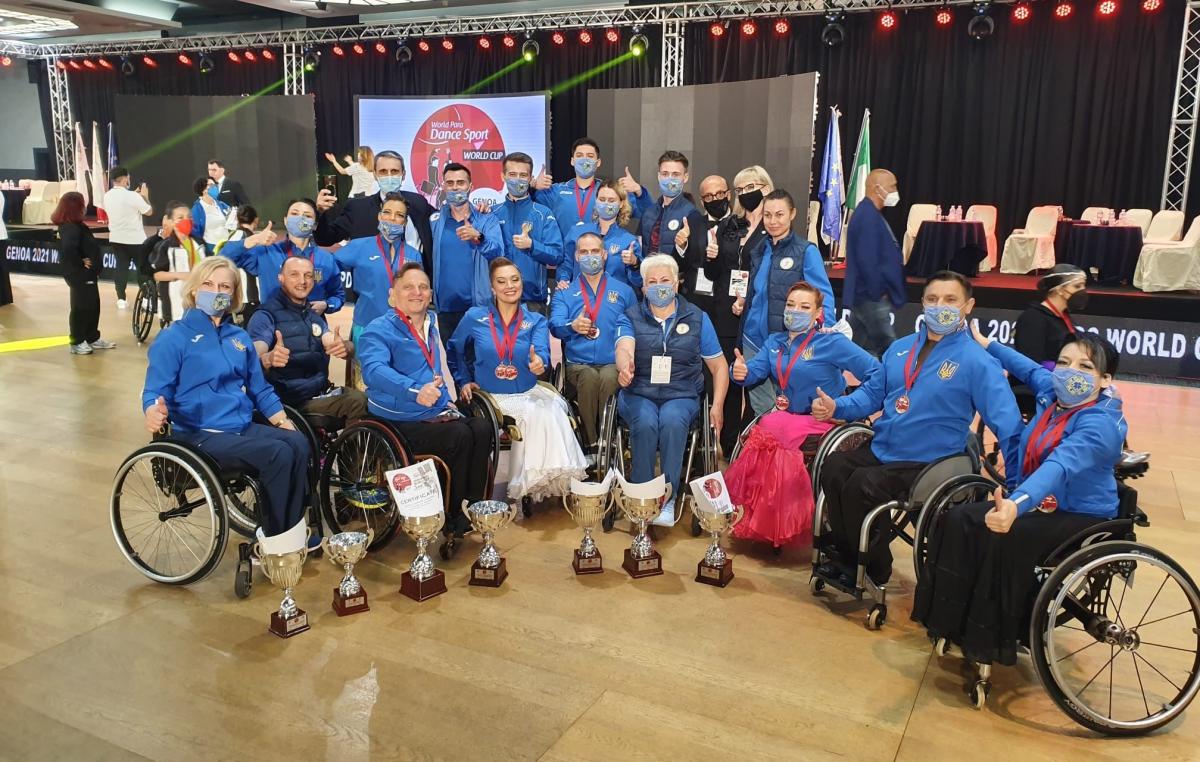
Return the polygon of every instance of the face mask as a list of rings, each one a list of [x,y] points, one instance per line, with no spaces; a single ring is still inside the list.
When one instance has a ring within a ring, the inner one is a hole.
[[[1088,302],[1088,292],[1085,290],[1081,290],[1070,295],[1067,300],[1067,307],[1068,311],[1078,312],[1085,310]]]
[[[585,179],[589,179],[593,177],[596,169],[597,163],[595,159],[584,157],[580,157],[573,160],[572,164],[578,178]]]
[[[404,236],[405,226],[403,223],[397,223],[381,220],[379,222],[378,229],[381,236],[387,240],[391,241],[402,240]]]
[[[189,237],[192,232],[192,221],[188,219],[176,221],[173,225],[174,229],[180,238],[184,238]]]
[[[811,314],[801,310],[785,309],[783,316],[783,322],[786,329],[790,331],[801,333],[806,331],[813,325],[813,318]]]
[[[376,178],[380,193],[385,195],[389,193],[399,192],[403,181],[399,176],[385,176]]]
[[[589,254],[581,257],[578,261],[580,269],[585,275],[592,276],[600,273],[604,267],[604,258],[598,254]]]
[[[465,190],[451,190],[446,192],[446,201],[452,206],[460,206],[468,202],[468,192]]]
[[[709,201],[704,202],[704,206],[709,216],[715,219],[720,219],[724,217],[727,212],[729,207],[729,203],[727,199],[721,199],[717,200]]]
[[[300,238],[307,237],[310,235],[315,227],[315,220],[296,214],[286,216],[285,222],[285,226],[289,235]]]
[[[1094,392],[1096,388],[1096,381],[1091,375],[1072,368],[1063,367],[1055,369],[1052,374],[1052,384],[1059,403],[1066,407],[1073,407],[1087,400]]]
[[[207,188],[207,193],[212,199],[216,200],[219,196],[220,190],[217,186],[214,185]]]
[[[597,201],[595,204],[595,209],[599,219],[607,221],[615,219],[619,215],[620,206],[620,202],[607,202]]]
[[[505,182],[507,190],[510,196],[516,199],[524,198],[528,193],[530,184],[529,180],[517,178],[506,178]]]
[[[198,290],[195,299],[197,309],[211,317],[219,317],[224,316],[231,306],[232,300],[229,294],[205,290]]]
[[[672,199],[678,196],[682,191],[683,183],[680,178],[667,177],[659,179],[659,185],[662,195]]]
[[[671,304],[675,298],[675,287],[669,284],[657,284],[646,287],[646,300],[654,307],[662,308]]]
[[[738,200],[743,209],[748,212],[752,212],[758,208],[763,199],[763,194],[761,190],[756,190],[738,195]]]
[[[900,198],[898,191],[892,191],[885,196],[884,203],[884,207],[894,207],[899,204]]]
[[[946,335],[958,330],[962,318],[961,309],[955,306],[944,305],[942,306],[928,306],[923,309],[924,321],[929,331],[937,335]]]

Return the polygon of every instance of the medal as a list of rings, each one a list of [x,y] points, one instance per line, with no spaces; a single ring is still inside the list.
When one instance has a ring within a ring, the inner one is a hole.
[[[1037,508],[1043,512],[1048,513],[1054,512],[1058,507],[1058,502],[1054,495],[1047,495]]]
[[[924,334],[918,333],[910,349],[904,370],[904,378],[905,386],[904,393],[895,400],[895,409],[898,414],[903,414],[909,410],[910,406],[909,394],[924,364],[924,359],[917,363],[917,358],[920,353],[921,343]],[[930,354],[936,351],[936,347],[930,350]]]
[[[593,340],[597,339],[599,335],[599,330],[594,327],[588,332],[587,337],[588,339]]]
[[[518,370],[513,364],[516,343],[522,324],[522,311],[519,307],[511,322],[505,326],[501,318],[502,338],[496,329],[496,310],[489,310],[488,319],[491,333],[499,362],[495,370],[496,377],[502,380],[512,380],[517,378]]]
[[[507,373],[506,366],[502,365],[498,365],[495,369],[494,373],[497,378],[501,380],[507,380]]]
[[[787,410],[789,406],[789,400],[785,395],[781,394],[776,397],[775,404],[776,410]]]
[[[903,414],[907,412],[910,406],[910,401],[908,396],[905,394],[897,398],[894,405],[895,409],[898,414]]]
[[[795,342],[798,336],[790,341],[792,352],[786,370],[783,366],[783,352],[778,353],[776,365],[776,376],[782,391],[776,398],[776,408],[780,410],[787,410],[789,406],[789,400],[782,392],[786,392],[791,373],[797,361],[805,352],[808,345],[819,331],[820,319],[818,319],[799,346],[795,348]]]
[[[593,340],[597,338],[599,334],[599,330],[595,326],[606,289],[607,276],[605,275],[600,281],[596,293],[596,297],[594,302],[590,301],[588,294],[589,289],[586,281],[583,276],[580,277],[581,295],[584,306],[584,312],[593,325],[592,329],[587,333],[587,338]]]

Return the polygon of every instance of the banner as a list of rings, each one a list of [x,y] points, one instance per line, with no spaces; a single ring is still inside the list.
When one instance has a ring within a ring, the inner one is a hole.
[[[867,176],[871,170],[870,135],[870,112],[868,108],[864,113],[863,121],[861,126],[849,179],[849,186],[845,201],[849,209],[853,210],[865,196],[866,192],[865,185]]]
[[[842,207],[845,202],[841,150],[839,120],[839,112],[833,106],[828,126],[819,191],[819,198],[821,206],[821,218],[820,233],[826,243],[840,240],[842,228]]]
[[[90,204],[88,177],[89,168],[86,147],[83,140],[80,123],[76,122],[75,127],[75,175],[76,191],[82,194],[85,207]]]

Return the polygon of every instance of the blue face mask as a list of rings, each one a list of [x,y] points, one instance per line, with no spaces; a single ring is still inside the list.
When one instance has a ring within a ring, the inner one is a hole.
[[[962,317],[961,309],[955,306],[944,305],[940,306],[928,306],[924,308],[924,322],[929,331],[937,335],[946,335],[954,332],[959,329]]]
[[[592,276],[598,274],[603,270],[605,262],[604,257],[598,254],[588,254],[581,257],[578,261],[580,269],[585,275]]]
[[[662,308],[671,304],[675,299],[675,288],[670,284],[654,284],[646,287],[645,293],[647,301],[654,307]]]
[[[1069,367],[1061,367],[1055,369],[1052,374],[1052,385],[1058,401],[1062,406],[1071,407],[1078,405],[1084,402],[1095,392],[1096,386],[1095,378],[1089,374]]]
[[[620,202],[608,202],[596,201],[594,207],[599,219],[607,221],[615,219],[619,215],[620,206]]]
[[[232,299],[229,294],[214,291],[198,290],[195,296],[196,308],[210,317],[223,317],[231,307]]]
[[[597,160],[586,157],[574,158],[572,164],[578,178],[585,179],[589,179],[594,176],[597,166]]]
[[[809,330],[813,323],[813,316],[809,313],[801,310],[785,309],[783,316],[783,322],[786,329],[793,332],[801,333]]]
[[[386,176],[382,177],[377,177],[376,180],[380,193],[385,195],[389,193],[399,192],[402,184],[402,178],[395,176]]]
[[[682,192],[683,182],[680,178],[669,177],[659,178],[659,185],[662,195],[672,199],[678,196]]]
[[[530,184],[530,180],[518,178],[506,178],[505,182],[507,190],[510,196],[516,199],[524,198],[528,193]]]
[[[285,226],[289,235],[301,238],[309,237],[315,227],[315,220],[298,214],[293,214],[286,217],[285,222]]]
[[[402,240],[404,236],[405,226],[403,223],[397,223],[381,220],[379,222],[378,229],[381,236],[390,241]]]
[[[468,191],[464,190],[450,190],[446,192],[446,201],[452,206],[460,206],[468,202]]]
[[[207,193],[211,198],[215,200],[219,198],[220,189],[216,185],[212,185],[207,188]]]

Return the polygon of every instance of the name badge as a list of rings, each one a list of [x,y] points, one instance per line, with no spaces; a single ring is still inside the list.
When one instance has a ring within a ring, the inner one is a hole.
[[[784,257],[780,262],[780,268],[784,270],[790,270],[795,265],[794,260],[790,257]]]
[[[652,359],[651,375],[650,380],[651,384],[666,384],[670,382],[671,374],[672,358],[668,356],[655,355]]]
[[[743,298],[747,295],[749,271],[745,270],[731,270],[730,275],[730,281],[728,295],[732,297]]]
[[[667,228],[672,231],[676,231],[680,226],[679,220],[670,220],[667,225]]]
[[[322,335],[322,331],[321,326],[315,323],[311,325],[312,333],[314,337],[319,337]]]

